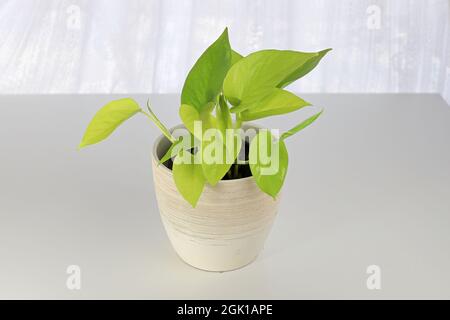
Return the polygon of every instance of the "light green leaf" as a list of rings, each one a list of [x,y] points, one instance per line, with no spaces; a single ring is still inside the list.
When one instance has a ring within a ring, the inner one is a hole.
[[[239,113],[251,108],[255,108],[259,106],[261,101],[271,95],[275,92],[277,88],[265,86],[266,87],[256,88],[249,93],[245,98],[245,99],[244,103],[241,103],[240,99],[238,104],[233,104],[232,100],[230,102],[233,106],[231,107],[230,112],[235,113]]]
[[[231,65],[233,65],[241,59],[244,57],[237,52],[233,50],[231,52]]]
[[[94,116],[87,128],[80,144],[79,147],[80,148],[97,143],[107,138],[118,126],[141,110],[137,102],[130,98],[125,98],[123,99],[115,100],[110,102],[100,109]]]
[[[231,114],[226,101],[225,100],[223,95],[220,95],[219,100],[219,104],[217,105],[216,112],[217,124],[219,129],[224,133],[227,128],[231,128],[232,126],[232,121]]]
[[[223,91],[226,97],[234,106],[243,105],[256,102],[258,96],[254,93],[260,93],[263,98],[268,88],[281,88],[310,72],[330,49],[312,53],[284,50],[266,50],[258,51],[242,58],[231,67],[224,80]]]
[[[226,147],[226,137],[220,127],[231,125],[219,111],[219,114],[222,120],[218,120],[207,111],[209,107],[204,109],[203,113],[200,113],[193,107],[189,105],[181,105],[180,110],[180,116],[185,126],[195,137],[201,141],[200,153],[203,160],[207,157],[208,159],[212,158],[217,160],[212,160],[209,163],[202,161],[203,172],[207,180],[211,185],[215,185],[224,176],[233,163],[224,162],[222,159],[227,156],[227,151],[231,154],[227,157],[234,156],[233,160],[237,158],[238,151],[232,150],[228,151]],[[214,135],[209,139],[205,139],[205,134],[209,129],[218,130],[217,132],[211,131]],[[222,146],[221,153],[217,152],[220,146]],[[197,127],[194,126],[195,121],[199,121]],[[215,135],[219,135],[220,140],[216,140]],[[226,112],[226,110],[221,111]],[[221,123],[219,127],[219,122]],[[218,142],[216,146],[216,141]]]
[[[265,130],[261,130],[252,140],[250,146],[250,157],[249,161],[250,169],[257,185],[262,191],[275,198],[281,189],[283,185],[287,172],[288,164],[288,154],[286,146],[282,140],[274,140],[269,131]]]
[[[183,140],[183,137],[179,137],[174,143],[172,143],[170,147],[167,151],[165,155],[160,159],[158,165],[164,163],[175,156],[178,152],[177,148]]]
[[[284,140],[289,137],[300,131],[308,126],[314,122],[323,112],[323,110],[318,113],[310,117],[302,122],[296,126],[285,132],[281,135],[280,140]]]
[[[201,112],[203,107],[208,103],[212,101],[216,101],[216,98],[222,89],[223,81],[231,65],[231,57],[232,55],[228,37],[228,31],[226,28],[221,36],[201,55],[190,71],[183,86],[181,97],[181,104],[186,104],[192,106]]]
[[[225,175],[229,170],[237,157],[241,148],[241,140],[237,130],[231,130],[227,132],[227,129],[232,129],[232,121],[229,109],[223,95],[220,95],[219,99],[219,103],[216,107],[217,126],[213,129],[218,129],[212,139],[207,141],[203,140],[202,147],[203,161],[202,166],[204,175],[208,182],[213,186],[217,184]],[[204,161],[208,158],[217,160],[213,162]],[[231,141],[235,142],[231,145]],[[226,143],[230,142],[228,146]]]
[[[325,55],[330,51],[333,49],[329,48],[318,52],[312,58],[308,59],[306,63],[300,66],[295,70],[278,85],[278,87],[283,88],[290,84],[291,83],[304,76],[314,69]]]
[[[186,127],[194,136],[200,140],[202,140],[201,134],[205,132],[208,129],[216,126],[217,122],[215,117],[210,114],[211,107],[215,107],[213,103],[209,103],[200,114],[197,109],[196,110],[193,106],[184,104],[180,106],[179,114],[181,119],[183,123]],[[201,132],[195,132],[195,121],[199,121]]]
[[[234,135],[231,134],[232,131],[227,132],[231,135],[220,137],[223,134],[219,131],[217,131],[218,137],[210,140],[202,140],[202,166],[203,174],[210,185],[215,186],[225,175],[230,169],[237,157],[241,148],[241,139],[238,134]],[[230,145],[227,145],[227,141],[230,141]],[[232,145],[231,146],[231,141],[234,141]]]
[[[200,142],[191,134],[183,136],[179,137],[174,143],[173,142],[165,154],[159,161],[158,165],[159,165],[167,161],[172,158],[175,158],[178,153],[182,150],[189,151],[193,150],[198,146],[200,145]]]
[[[172,170],[175,183],[178,190],[185,200],[189,202],[193,207],[195,207],[199,199],[204,187],[205,183],[205,179],[203,175],[202,168],[201,164],[195,163],[195,158],[197,155],[194,156],[191,152],[187,151],[181,150],[175,159]],[[179,161],[182,158],[186,158],[190,161],[186,163]]]
[[[244,111],[240,113],[241,118],[245,121],[249,121],[266,117],[270,116],[283,114],[291,112],[297,110],[306,106],[312,105],[294,94],[282,89],[276,88],[272,89],[268,90],[269,94],[267,94],[259,101],[253,104],[247,105],[247,107]]]
[[[200,115],[196,108],[190,105],[186,104],[182,104],[180,107],[179,112],[180,117],[183,123],[188,130],[193,134],[194,134],[194,122],[200,120]]]

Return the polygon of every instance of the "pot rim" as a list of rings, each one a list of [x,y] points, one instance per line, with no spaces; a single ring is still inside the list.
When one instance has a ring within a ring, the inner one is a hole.
[[[163,140],[164,139],[168,139],[162,134],[160,134],[155,140],[153,144],[152,153],[152,159],[156,162],[156,166],[167,172],[168,174],[173,175],[172,170],[171,170],[164,165],[158,165],[159,159],[157,155],[157,147]],[[226,180],[220,180],[215,186],[219,184],[224,184],[237,183],[251,179],[253,179],[253,175],[248,177],[236,179]],[[243,123],[243,127],[248,127],[258,129],[264,128],[260,126],[249,122],[248,122],[244,124]],[[175,129],[184,128],[186,127],[183,124],[179,124],[169,129],[169,132],[173,132]]]

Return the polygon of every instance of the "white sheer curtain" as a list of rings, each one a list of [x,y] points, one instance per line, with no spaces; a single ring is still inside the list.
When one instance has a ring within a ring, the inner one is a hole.
[[[318,0],[314,1],[284,0],[213,0],[203,1],[163,0],[159,1],[107,0],[64,1],[0,0],[0,93],[156,93],[179,92],[187,72],[201,52],[218,36],[225,26],[229,26],[231,45],[242,54],[265,48],[274,48],[313,51],[329,47],[334,49],[314,72],[293,85],[293,90],[305,92],[440,92],[450,95],[450,67],[449,0],[414,1],[410,0]]]

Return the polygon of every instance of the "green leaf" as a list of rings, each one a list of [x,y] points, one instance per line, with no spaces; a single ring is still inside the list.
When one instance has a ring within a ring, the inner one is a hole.
[[[210,185],[215,186],[225,175],[230,169],[238,155],[241,148],[241,139],[238,134],[234,135],[230,133],[234,131],[228,131],[229,135],[227,136],[223,136],[221,131],[219,130],[215,133],[219,135],[210,140],[202,140],[202,166],[203,174]],[[227,145],[227,141],[234,141],[232,145]]]
[[[288,154],[286,146],[282,140],[274,140],[269,131],[265,130],[260,130],[258,134],[252,139],[250,146],[250,157],[249,161],[250,169],[256,183],[261,190],[274,198],[277,196],[283,185],[287,173],[288,161]]]
[[[285,132],[281,135],[280,140],[284,140],[289,137],[295,134],[308,126],[314,122],[323,112],[323,110],[318,113],[310,117],[302,122],[296,126]]]
[[[174,164],[172,170],[175,183],[178,190],[185,200],[189,202],[193,207],[195,207],[200,197],[204,187],[205,183],[205,179],[203,175],[202,168],[201,164],[197,164],[195,160],[196,154],[195,156],[189,151],[180,150],[180,152],[174,160]],[[181,158],[190,160],[182,163]]]
[[[321,51],[312,53],[284,50],[266,50],[258,51],[242,58],[231,67],[224,80],[223,91],[227,99],[235,106],[242,105],[245,109],[247,104],[256,103],[260,94],[260,98],[264,98],[270,88],[282,88],[294,81],[310,72],[330,49]]]
[[[231,114],[226,101],[225,100],[223,95],[220,95],[219,99],[219,103],[216,109],[216,112],[217,124],[220,130],[224,133],[227,128],[231,128],[232,126],[232,121]]]
[[[267,91],[270,92],[264,96],[261,100],[249,105],[244,111],[240,113],[241,118],[245,121],[249,121],[266,117],[270,116],[283,114],[291,112],[297,110],[306,106],[312,105],[294,94],[282,89],[274,88]]]
[[[222,155],[228,155],[223,137],[223,131],[218,130],[218,133],[222,139],[217,142],[218,146],[216,146],[216,140],[214,136],[211,140],[205,138],[205,134],[208,129],[218,129],[219,127],[218,123],[221,122],[220,126],[227,125],[228,121],[221,114],[221,110],[218,115],[221,115],[221,120],[218,120],[209,113],[209,107],[204,109],[204,111],[200,113],[194,107],[184,104],[180,108],[180,116],[185,126],[195,137],[201,141],[200,144],[201,146],[199,154],[204,159],[205,157],[212,158],[220,157],[220,155],[216,155],[213,151],[217,150],[222,145]],[[224,176],[231,166],[232,163],[226,163],[222,160],[217,160],[219,161],[208,163],[202,161],[201,165],[203,169],[204,176],[210,184],[214,186]],[[195,121],[199,121],[200,126],[198,126],[196,131],[194,125]],[[201,132],[197,131],[201,128]],[[236,157],[232,161],[236,158],[238,153],[236,153]]]
[[[137,102],[130,98],[125,98],[123,99],[115,100],[108,103],[97,112],[89,124],[79,145],[80,148],[97,143],[107,138],[118,126],[141,110]]]
[[[188,130],[193,134],[194,134],[194,122],[200,120],[200,115],[196,108],[190,105],[186,104],[182,104],[180,107],[179,111],[179,115],[183,123]]]
[[[237,52],[233,50],[231,52],[231,65],[233,65],[241,59],[244,57]]]
[[[304,76],[314,69],[325,55],[330,51],[333,49],[329,48],[318,52],[311,58],[307,60],[307,62],[295,70],[277,86],[281,88],[285,87],[300,78]]]
[[[180,106],[179,114],[181,119],[188,130],[195,136],[200,140],[202,140],[202,136],[199,136],[200,132],[195,132],[195,121],[200,121],[202,133],[206,131],[206,130],[210,128],[215,127],[217,122],[215,117],[210,114],[210,109],[215,106],[213,103],[209,103],[206,107],[205,106],[200,114],[197,109],[190,105],[184,104]]]
[[[228,37],[227,27],[222,34],[200,57],[189,72],[183,87],[181,97],[181,104],[191,105],[200,112],[207,103],[215,101],[222,89],[223,81],[231,65],[231,61],[232,55]]]
[[[223,95],[220,95],[219,99],[219,103],[216,107],[216,126],[210,127],[216,130],[210,140],[205,141],[204,136],[202,142],[202,149],[203,161],[202,163],[203,173],[209,184],[213,186],[217,184],[225,175],[230,169],[238,155],[241,148],[241,139],[237,130],[233,130],[227,131],[227,129],[232,129],[232,121],[229,109]],[[214,163],[206,159],[215,159]],[[234,143],[231,145],[231,140]],[[226,144],[230,141],[229,145]]]
[[[191,134],[183,136],[179,137],[174,143],[173,142],[163,157],[159,160],[158,165],[159,165],[167,161],[172,158],[175,158],[176,156],[181,150],[190,151],[200,145],[199,141]]]
[[[166,153],[159,161],[158,165],[164,163],[175,156],[178,152],[177,153],[177,148],[183,140],[183,137],[180,137],[173,143],[172,144]]]

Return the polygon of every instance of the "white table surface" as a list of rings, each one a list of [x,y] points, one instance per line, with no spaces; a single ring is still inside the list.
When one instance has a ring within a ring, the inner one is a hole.
[[[240,270],[226,273],[210,273],[197,270],[181,262],[170,246],[159,217],[152,182],[150,151],[158,131],[144,116],[137,116],[125,124],[104,143],[80,151],[76,148],[88,122],[98,108],[111,99],[118,97],[105,95],[0,96],[0,298],[74,298],[223,299],[384,298],[450,298],[450,109],[439,95],[389,94],[371,95],[335,94],[309,95],[304,98],[326,109],[324,115],[313,126],[288,140],[290,165],[279,214],[264,250],[256,262]],[[156,113],[170,126],[178,123],[178,95],[152,95],[151,99]],[[299,112],[258,123],[286,130],[303,118],[305,113]],[[66,267],[79,264],[82,273],[81,290],[69,290],[66,286]],[[373,263],[381,268],[381,290],[368,290],[366,268]],[[144,104],[146,95],[131,95]]]

